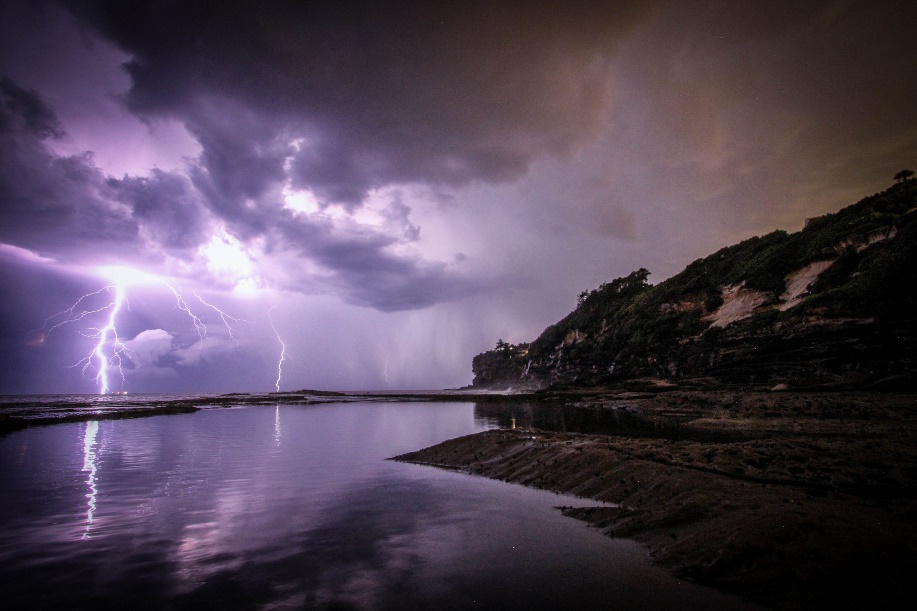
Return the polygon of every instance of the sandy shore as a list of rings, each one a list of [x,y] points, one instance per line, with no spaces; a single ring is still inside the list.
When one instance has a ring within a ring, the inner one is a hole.
[[[640,414],[646,421],[678,419],[675,438],[592,435],[535,430],[498,430],[452,440],[396,459],[448,468],[620,505],[616,507],[594,507],[586,499],[580,506],[562,508],[565,514],[594,524],[609,536],[633,538],[647,545],[653,561],[685,578],[712,585],[763,605],[796,609],[893,608],[896,600],[913,600],[917,586],[917,396],[855,393],[774,393],[679,392],[653,396],[596,394],[576,399],[583,410],[619,410]]]

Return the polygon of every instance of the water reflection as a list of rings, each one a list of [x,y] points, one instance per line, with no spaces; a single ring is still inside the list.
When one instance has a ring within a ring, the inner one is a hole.
[[[601,409],[577,407],[567,404],[554,404],[543,402],[518,401],[497,403],[483,402],[475,404],[475,416],[500,428],[532,428],[547,431],[634,437],[658,437],[670,439],[697,439],[710,442],[731,440],[740,434],[736,433],[698,431],[684,425],[687,418],[664,416],[651,416],[631,407]]]
[[[31,428],[0,439],[0,457],[30,445],[29,459],[19,469],[0,463],[0,589],[8,608],[255,608],[322,607],[384,609],[419,608],[540,608],[733,609],[732,601],[679,582],[649,566],[642,548],[605,538],[582,524],[561,516],[555,507],[575,500],[545,492],[438,469],[392,462],[385,458],[493,427],[492,417],[475,417],[474,404],[350,404],[257,408],[206,410],[193,414],[106,422],[101,431],[98,422]],[[526,414],[506,412],[507,423],[528,426]],[[104,454],[105,505],[100,504],[99,486]]]
[[[95,449],[97,436],[99,425],[98,421],[87,421],[85,427],[83,445],[83,466],[82,471],[89,473],[87,484],[89,492],[86,494],[87,502],[87,507],[85,525],[85,529],[82,535],[82,539],[88,539],[90,536],[89,532],[92,525],[96,508],[97,496],[98,491],[96,484],[97,462],[97,454]]]

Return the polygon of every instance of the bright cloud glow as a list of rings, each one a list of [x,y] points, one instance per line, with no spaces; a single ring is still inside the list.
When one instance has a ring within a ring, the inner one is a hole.
[[[288,186],[283,189],[282,193],[286,208],[295,211],[299,213],[310,214],[317,212],[320,208],[319,202],[312,192],[308,190],[293,190]]]
[[[205,261],[207,269],[220,280],[230,283],[237,290],[244,292],[250,291],[259,286],[255,270],[256,266],[252,258],[241,242],[226,232],[225,228],[221,228],[208,243],[200,247],[198,251]]]
[[[153,274],[139,269],[123,266],[97,266],[94,271],[104,278],[121,287],[144,285],[148,285],[162,283],[163,279]]]

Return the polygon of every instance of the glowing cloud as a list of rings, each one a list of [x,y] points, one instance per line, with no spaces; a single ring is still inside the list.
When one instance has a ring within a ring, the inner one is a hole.
[[[123,266],[98,266],[93,269],[97,274],[109,280],[114,284],[123,287],[155,284],[165,282],[162,278],[148,272],[135,268]]]
[[[284,199],[285,207],[299,213],[309,214],[317,212],[321,207],[319,202],[313,193],[308,190],[293,190],[286,186],[282,193]]]
[[[209,241],[198,249],[198,253],[204,260],[207,270],[218,279],[240,289],[258,285],[255,262],[242,243],[227,232],[224,228],[220,228]]]

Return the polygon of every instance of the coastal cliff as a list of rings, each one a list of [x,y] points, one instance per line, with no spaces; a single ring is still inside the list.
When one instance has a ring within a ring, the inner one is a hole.
[[[775,231],[720,250],[687,266],[682,272],[654,286],[648,282],[649,272],[644,268],[580,294],[576,309],[529,344],[498,343],[496,348],[473,358],[474,388],[530,388],[638,385],[710,388],[735,385],[767,388],[904,390],[917,388],[917,181],[912,178],[835,213],[808,220],[799,232]]]

